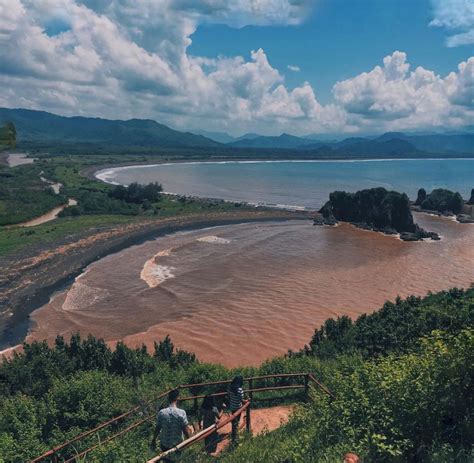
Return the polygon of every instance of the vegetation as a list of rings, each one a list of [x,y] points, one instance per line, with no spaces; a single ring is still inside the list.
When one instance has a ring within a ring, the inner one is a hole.
[[[302,352],[309,355],[315,355],[321,358],[332,358],[339,354],[356,352],[366,359],[394,352],[403,352],[418,339],[429,334],[435,330],[441,329],[450,334],[456,334],[466,327],[474,326],[474,310],[469,299],[467,305],[463,291],[454,289],[447,293],[431,294],[423,298],[411,296],[404,300],[397,298],[395,302],[386,302],[382,308],[376,312],[359,316],[354,322],[346,316],[326,320],[322,326],[316,330],[309,344]]]
[[[440,188],[438,189],[434,189],[429,195],[424,194],[424,200],[423,197],[423,193],[420,194],[421,189],[418,194],[418,199],[416,204],[420,206],[423,210],[436,211],[442,213],[451,213],[456,214],[461,213],[464,202],[462,196],[457,192],[453,192],[449,190]]]
[[[7,122],[2,126],[0,126],[0,149],[11,148],[15,148],[16,144],[16,129],[15,125],[11,122]]]
[[[192,146],[209,147],[218,146],[218,143],[201,136],[177,131],[151,120],[144,120],[134,119],[126,121],[81,117],[63,117],[46,112],[23,109],[14,109],[0,108],[0,121],[5,119],[13,121],[17,127],[21,144],[29,141],[42,142],[71,144],[78,143],[108,145],[113,144],[121,146],[144,146],[181,147]]]
[[[472,389],[474,373],[473,363],[474,331],[469,328],[452,337],[438,332],[422,340],[412,352],[401,355],[391,354],[376,361],[368,361],[354,367],[338,368],[333,369],[333,391],[336,395],[336,400],[331,400],[320,394],[315,394],[311,402],[299,410],[288,425],[275,432],[244,443],[235,452],[220,460],[224,462],[241,463],[252,461],[264,461],[269,463],[290,462],[340,462],[347,451],[356,452],[366,462],[465,462],[474,459],[472,426],[474,418]]]
[[[50,185],[41,180],[42,172],[41,165],[31,164],[10,168],[0,165],[0,226],[19,223],[41,215],[67,201],[63,194],[55,194]]]
[[[411,135],[400,133],[386,133],[376,139],[359,137],[346,139],[341,141],[320,141],[316,135],[310,138],[297,137],[285,134],[275,137],[258,136],[243,138],[226,145],[205,137],[187,132],[181,132],[151,120],[132,119],[127,121],[80,117],[64,117],[41,111],[0,108],[0,120],[11,120],[16,124],[20,146],[24,149],[41,149],[53,153],[60,154],[66,150],[70,153],[81,154],[86,153],[99,155],[113,152],[124,156],[131,153],[144,154],[161,154],[191,158],[196,155],[201,158],[221,157],[281,158],[285,159],[300,158],[404,158],[408,156],[413,158],[450,156],[457,157],[473,157],[474,135],[470,133],[454,134]]]
[[[407,196],[394,191],[387,191],[384,187],[376,188],[359,191],[355,193],[348,193],[341,191],[336,191],[330,194],[330,198],[321,211],[325,216],[333,215],[338,220],[356,223],[364,223],[379,229],[392,229],[398,232],[416,232],[416,227],[410,209],[409,200]]]
[[[326,321],[322,328],[317,329],[309,345],[301,351],[265,363],[258,369],[247,368],[239,370],[245,375],[305,371],[313,371],[336,394],[334,400],[315,391],[310,400],[299,407],[289,423],[278,430],[255,438],[243,437],[238,447],[224,452],[220,461],[236,463],[254,461],[271,462],[339,462],[346,451],[356,451],[368,462],[429,461],[470,461],[473,457],[474,395],[474,287],[466,291],[455,289],[422,298],[412,297],[386,304],[376,313],[360,317],[353,323],[346,317]],[[143,348],[131,349],[119,342],[113,352],[103,341],[90,337],[83,339],[76,335],[68,342],[59,336],[53,348],[41,343],[25,344],[23,353],[0,365],[0,462],[22,462],[75,435],[152,397],[174,385],[221,379],[236,373],[219,366],[199,363],[192,354],[175,350],[169,337],[157,343],[151,355]],[[143,461],[151,454],[148,447],[153,426],[142,426],[94,452],[87,459],[92,462]],[[183,462],[213,461],[197,446],[185,452]]]
[[[53,158],[41,157],[32,164],[14,167],[0,166],[0,255],[16,249],[16,244],[23,246],[33,242],[52,241],[53,236],[57,238],[73,231],[81,231],[88,227],[118,224],[126,222],[155,219],[193,213],[207,212],[228,211],[238,208],[243,209],[242,205],[219,201],[211,201],[166,195],[162,194],[160,185],[155,183],[144,186],[133,184],[128,187],[115,187],[96,180],[90,179],[80,173],[83,169],[102,163],[118,162],[118,157],[86,157],[76,158],[67,156]],[[4,229],[1,225],[14,225],[39,216],[58,206],[66,204],[68,197],[77,200],[77,205],[65,208],[60,214],[61,219],[29,230],[17,229]],[[40,178],[61,184],[60,194],[56,194],[48,183]],[[146,162],[157,162],[156,158],[152,159],[142,158]],[[86,215],[98,217],[85,219]],[[65,224],[65,220],[74,222]]]
[[[408,196],[394,191],[387,191],[384,187],[361,190],[355,193],[349,193],[342,191],[331,192],[329,200],[320,210],[326,223],[333,224],[338,220],[349,222],[363,228],[390,234],[401,233],[401,239],[414,240],[425,238],[439,239],[435,233],[426,232],[415,223],[410,208],[410,202]]]

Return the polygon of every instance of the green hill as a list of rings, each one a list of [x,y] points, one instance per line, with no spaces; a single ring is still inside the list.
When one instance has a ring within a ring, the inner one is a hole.
[[[21,109],[14,109],[0,108],[0,121],[12,121],[17,129],[18,144],[32,143],[49,144],[57,143],[64,144],[95,144],[102,145],[152,147],[158,148],[163,147],[199,147],[203,148],[220,146],[220,144],[205,137],[186,132],[177,131],[151,120],[132,119],[128,120],[110,120],[98,118],[78,117],[63,117],[46,112]]]

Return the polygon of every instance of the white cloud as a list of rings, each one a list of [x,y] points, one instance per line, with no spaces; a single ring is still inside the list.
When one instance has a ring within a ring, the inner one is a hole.
[[[300,72],[300,67],[295,65],[289,65],[291,64],[287,65],[288,70],[292,71],[293,72]]]
[[[474,58],[460,64],[458,73],[453,72],[444,78],[419,66],[410,73],[405,53],[396,50],[392,55],[385,57],[383,67],[377,66],[371,71],[335,84],[333,91],[335,99],[352,116],[352,120],[358,120],[362,125],[368,122],[385,128],[406,128],[455,126],[465,124],[474,116],[473,98]]]
[[[289,89],[282,74],[272,64],[263,49],[252,51],[247,58],[241,56],[208,58],[189,55],[188,50],[192,35],[200,23],[221,23],[236,27],[247,25],[299,24],[307,17],[309,2],[302,0],[170,0],[44,0],[0,0],[0,87],[4,90],[0,95],[0,106],[42,109],[67,115],[80,114],[124,119],[132,117],[152,118],[183,129],[201,128],[212,130],[309,133],[308,132],[390,128],[435,127],[443,124],[464,125],[472,114],[472,59],[459,65],[459,70],[443,78],[421,67],[411,72],[405,53],[395,52],[383,59],[383,65],[334,85],[335,103],[320,105],[310,82]],[[299,68],[289,64],[288,69],[296,72]]]
[[[471,0],[431,0],[433,8],[433,14],[434,18],[429,25],[447,29],[452,35],[448,37],[446,42],[449,47],[454,47],[464,45],[474,44],[474,2]]]

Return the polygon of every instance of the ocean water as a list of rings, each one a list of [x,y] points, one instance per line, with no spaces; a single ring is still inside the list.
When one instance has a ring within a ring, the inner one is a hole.
[[[458,223],[448,219],[416,213],[416,219],[424,228],[441,234],[442,241],[404,242],[394,237],[359,229],[347,224],[332,227],[314,227],[310,220],[232,225],[169,235],[124,250],[95,262],[64,292],[55,296],[50,303],[33,313],[29,339],[53,339],[58,332],[67,337],[79,329],[84,335],[91,333],[112,342],[120,339],[132,346],[146,345],[153,350],[153,341],[163,339],[168,333],[177,346],[196,353],[201,360],[220,363],[230,366],[255,365],[270,357],[284,353],[289,349],[298,350],[308,343],[315,329],[329,317],[345,314],[354,317],[381,307],[384,302],[397,296],[420,295],[453,287],[468,287],[474,280],[474,225]]]
[[[310,208],[320,208],[328,198],[329,193],[335,190],[356,191],[360,189],[380,186],[409,194],[410,198],[415,199],[419,188],[425,188],[428,192],[435,188],[446,188],[460,192],[467,199],[474,184],[474,159],[420,160],[323,161],[241,162],[218,162],[167,164],[148,166],[135,166],[106,169],[98,173],[97,177],[108,182],[126,184],[134,182],[147,183],[154,181],[159,181],[167,192],[238,201]]]
[[[195,352],[201,360],[221,363],[229,366],[254,365],[290,349],[299,350],[310,340],[314,330],[329,317],[346,314],[352,317],[378,309],[387,300],[392,300],[397,296],[420,295],[453,287],[469,287],[474,281],[474,224],[460,224],[450,219],[415,213],[415,219],[424,229],[439,233],[442,241],[404,242],[396,237],[359,229],[344,223],[334,227],[315,227],[310,220],[235,225],[171,234],[108,256],[94,263],[67,289],[31,315],[32,322],[27,340],[54,338],[58,332],[67,336],[79,330],[85,335],[91,333],[111,342],[122,340],[132,346],[146,345],[152,349],[154,341],[169,335],[178,347]],[[106,181],[122,183],[160,181],[169,192],[235,200],[315,208],[323,204],[332,190],[339,189],[354,191],[361,188],[379,186],[406,192],[414,199],[418,188],[444,187],[460,191],[466,198],[474,184],[474,160],[431,160],[399,161],[359,162],[197,163],[108,169],[98,175]]]

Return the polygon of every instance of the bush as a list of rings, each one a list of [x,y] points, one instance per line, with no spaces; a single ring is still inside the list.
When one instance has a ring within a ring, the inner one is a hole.
[[[159,200],[162,191],[162,187],[159,183],[155,182],[145,185],[141,185],[135,182],[126,187],[122,185],[117,185],[109,194],[110,197],[123,201],[132,203],[141,204],[147,201],[150,202],[155,202]]]

